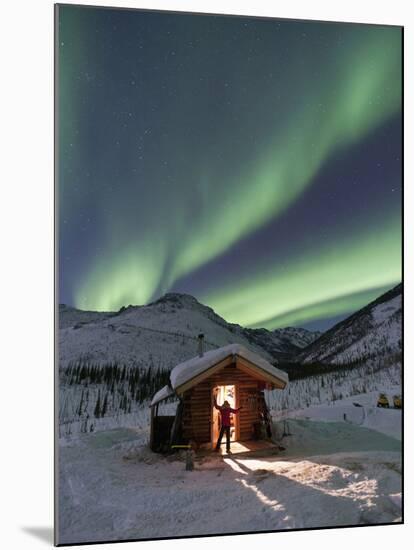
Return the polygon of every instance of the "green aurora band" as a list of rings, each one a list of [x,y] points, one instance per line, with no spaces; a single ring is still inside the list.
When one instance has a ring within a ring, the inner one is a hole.
[[[285,269],[283,265],[262,270],[254,279],[248,278],[212,294],[200,297],[228,321],[250,326],[262,327],[272,329],[342,314],[360,308],[379,295],[383,291],[401,280],[401,246],[396,246],[401,236],[401,224],[399,216],[388,221],[380,228],[365,236],[355,235],[339,247],[327,247],[316,254],[310,252],[290,264]]]
[[[137,203],[126,205],[124,200],[113,206],[119,212],[106,221],[105,246],[101,256],[92,262],[89,271],[75,290],[75,305],[82,309],[115,310],[126,304],[143,304],[172,287],[177,281],[228,251],[232,246],[279,216],[310,186],[321,169],[335,153],[359,142],[401,109],[401,70],[400,33],[397,28],[365,28],[357,33],[347,48],[338,48],[335,61],[316,78],[307,78],[308,86],[304,94],[293,93],[295,104],[294,116],[284,117],[284,105],[275,100],[277,88],[269,87],[258,100],[269,110],[269,126],[274,125],[275,131],[261,152],[245,159],[233,178],[224,178],[209,163],[208,157],[200,164],[196,180],[179,182],[167,192],[154,182],[153,201],[163,193],[157,217],[145,214],[146,205]],[[341,313],[359,305],[365,292],[384,287],[400,280],[401,229],[395,217],[379,227],[373,221],[363,234],[354,235],[345,242],[317,248],[293,260],[287,271],[280,270],[273,259],[268,266],[258,266],[253,274],[198,297],[230,321],[246,325],[276,327]],[[286,96],[297,86],[298,76],[303,69],[300,59],[311,56],[312,52],[304,52],[292,61],[292,67],[279,87]],[[138,214],[145,218],[142,231],[131,239],[127,221]],[[68,112],[65,90],[61,91],[61,118],[65,121],[76,119],[74,112]],[[62,124],[60,142],[66,144],[73,130]],[[66,213],[77,208],[76,200],[70,202],[61,188]],[[190,194],[197,199],[198,210],[188,208],[186,198]],[[359,295],[359,299],[347,300],[343,296]]]

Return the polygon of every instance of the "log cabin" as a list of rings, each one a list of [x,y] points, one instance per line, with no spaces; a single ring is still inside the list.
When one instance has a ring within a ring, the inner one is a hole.
[[[212,449],[216,444],[220,429],[220,413],[214,406],[214,397],[221,406],[226,399],[232,408],[242,407],[238,413],[232,415],[231,442],[244,442],[262,439],[271,439],[271,425],[264,394],[264,389],[284,389],[288,382],[288,375],[274,366],[262,357],[239,344],[231,344],[199,355],[174,367],[171,372],[169,385],[165,386],[154,395],[151,404],[151,427],[150,446],[155,451],[169,450],[173,444],[189,444]],[[161,402],[172,397],[179,399],[175,416],[158,416],[158,407]]]

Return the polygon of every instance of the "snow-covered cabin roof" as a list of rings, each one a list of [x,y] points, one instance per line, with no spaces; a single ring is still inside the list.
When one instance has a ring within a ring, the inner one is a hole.
[[[150,405],[151,407],[155,405],[161,401],[169,397],[175,393],[173,389],[167,385],[166,385],[162,388],[154,395]]]
[[[247,361],[247,362],[263,371],[278,383],[282,383],[283,387],[288,383],[288,375],[274,366],[263,358],[257,354],[252,352],[240,344],[231,344],[226,346],[207,352],[202,356],[197,356],[178,365],[173,368],[170,375],[171,386],[175,390],[192,380],[230,356],[237,356]]]

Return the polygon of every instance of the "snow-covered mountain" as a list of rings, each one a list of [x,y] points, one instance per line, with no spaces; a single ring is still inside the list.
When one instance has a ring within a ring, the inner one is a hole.
[[[115,313],[88,312],[61,305],[59,314],[60,328],[59,348],[60,358],[60,366],[64,367],[79,360],[99,364],[106,364],[110,362],[147,367],[151,366],[170,369],[176,364],[196,355],[198,351],[198,333],[205,334],[205,351],[232,343],[240,343],[272,361],[296,354],[300,349],[320,335],[304,329],[290,328],[271,331],[264,329],[248,329],[236,324],[228,323],[210,308],[198,302],[194,297],[185,294],[169,293],[158,300],[145,306],[128,306]]]
[[[59,304],[59,329],[71,327],[79,328],[83,325],[92,322],[102,320],[108,318],[114,314],[110,312],[105,312],[87,311],[79,310],[65,304]]]
[[[270,360],[282,362],[282,369],[288,370],[291,381],[286,391],[267,392],[267,400],[272,411],[292,410],[313,404],[332,402],[350,396],[400,385],[401,376],[401,284],[394,289],[340,323],[322,335],[298,328],[289,328],[270,331],[263,329],[248,329],[229,323],[191,296],[171,293],[146,306],[129,306],[117,312],[98,313],[81,311],[62,305],[60,309],[60,346],[59,423],[62,436],[134,423],[143,403],[168,382],[170,369],[178,363],[195,356],[198,352],[198,333],[205,334],[205,351],[231,343],[240,343]],[[304,348],[304,344],[316,338],[314,342]]]
[[[401,354],[402,342],[402,285],[401,283],[360,310],[327,331],[297,355],[296,360],[302,363],[344,364],[376,357],[390,357]]]
[[[281,338],[286,338],[287,341],[299,348],[304,348],[313,342],[322,335],[322,331],[310,331],[306,329],[299,327],[285,327],[287,328],[277,329],[274,332]]]
[[[245,328],[239,327],[247,340],[263,349],[271,355],[274,360],[288,360],[299,352],[310,343],[317,339],[322,333],[318,331],[312,332],[306,329],[301,328],[289,327],[270,331],[264,328],[256,329]]]

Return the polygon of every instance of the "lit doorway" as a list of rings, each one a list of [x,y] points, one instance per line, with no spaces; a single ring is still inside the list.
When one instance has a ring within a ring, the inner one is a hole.
[[[221,426],[221,422],[220,411],[214,407],[214,396],[216,396],[217,404],[221,407],[226,399],[232,409],[237,408],[237,391],[235,385],[221,385],[219,386],[215,386],[212,390],[212,445],[214,449],[217,442]],[[239,414],[232,414],[231,418],[230,441],[237,441],[238,427],[238,422]],[[222,441],[222,445],[225,445],[226,439],[225,434]]]

